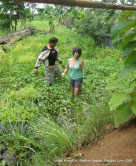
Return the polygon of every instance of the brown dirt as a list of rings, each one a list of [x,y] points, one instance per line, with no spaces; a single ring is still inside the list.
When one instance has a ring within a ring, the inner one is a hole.
[[[133,120],[125,125],[115,130],[114,130],[110,133],[105,134],[105,136],[97,141],[97,143],[87,147],[82,147],[80,150],[80,152],[83,156],[77,159],[75,157],[72,162],[71,158],[70,161],[65,161],[63,164],[66,166],[136,166],[136,119]]]

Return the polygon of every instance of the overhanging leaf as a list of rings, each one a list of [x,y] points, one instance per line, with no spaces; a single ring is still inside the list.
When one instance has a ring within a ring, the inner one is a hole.
[[[131,53],[136,49],[136,40],[129,42],[126,46],[123,52],[123,56],[127,56]]]
[[[132,38],[133,40],[136,36],[136,29],[134,30],[133,31],[128,33],[124,38],[122,41],[120,47],[121,45],[121,49],[125,48],[126,45],[131,41],[132,41]]]
[[[135,91],[131,94],[132,98],[133,96],[136,97],[136,93],[133,93],[136,91],[134,90],[136,87],[136,78],[135,78],[129,83],[129,87],[134,89],[132,90]]]
[[[123,70],[121,72],[118,78],[118,80],[122,80],[128,77],[132,72],[136,70],[136,62],[132,62],[134,63],[131,63],[125,66]]]
[[[126,20],[121,22],[120,22],[114,26],[113,27],[111,33],[111,38],[113,39],[117,37],[117,35],[120,35],[120,33],[124,27],[125,28],[131,21],[130,20]]]
[[[127,23],[129,24],[125,24],[127,25],[123,27],[120,32],[120,35],[122,35],[135,26],[136,26],[136,22],[135,18],[132,22],[132,20],[128,20],[131,21]]]
[[[112,43],[113,45],[117,45],[118,44],[120,40],[119,41],[118,35],[116,38],[112,39]]]
[[[126,58],[125,59],[125,63],[124,61],[125,65],[126,65],[133,62],[136,62],[136,51],[134,51]]]
[[[120,126],[118,125],[120,125],[129,120],[132,114],[132,112],[130,108],[130,106],[127,102],[126,104],[124,104],[119,107],[114,115],[114,121],[116,128]]]
[[[135,115],[136,113],[136,98],[133,98],[132,102],[131,100],[131,105],[130,106],[131,110]]]
[[[126,83],[117,82],[119,81],[114,81],[114,82],[107,84],[109,85],[105,88],[107,89],[123,89],[126,88],[124,89],[128,88],[128,85],[124,84]]]
[[[125,10],[120,13],[119,21],[122,21],[128,19],[128,17],[131,17],[134,13],[134,11],[130,10]]]
[[[110,109],[111,111],[116,109],[118,107],[123,103],[126,101],[131,99],[131,95],[130,97],[129,93],[123,92],[119,92],[115,94],[114,94],[111,99],[109,103]]]

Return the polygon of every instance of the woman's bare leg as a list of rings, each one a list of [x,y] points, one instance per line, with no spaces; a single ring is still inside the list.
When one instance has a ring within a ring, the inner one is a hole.
[[[77,97],[79,93],[80,89],[81,88],[74,88],[74,97]]]

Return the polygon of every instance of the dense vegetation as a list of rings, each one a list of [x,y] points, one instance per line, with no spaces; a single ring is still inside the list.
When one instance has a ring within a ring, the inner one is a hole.
[[[116,78],[122,67],[122,62],[119,55],[119,50],[112,49],[114,50],[95,47],[91,38],[87,37],[82,38],[73,30],[69,30],[62,26],[56,26],[56,32],[44,36],[39,34],[27,38],[17,43],[15,47],[9,47],[7,53],[1,50],[0,59],[0,96],[1,138],[0,140],[1,144],[1,151],[8,151],[12,157],[12,164],[18,163],[24,165],[40,165],[42,166],[46,159],[47,163],[52,162],[66,152],[73,151],[76,147],[89,142],[98,136],[103,133],[105,124],[106,124],[112,120],[112,116],[109,111],[108,102],[110,97],[110,93],[105,88],[109,82]],[[76,46],[80,46],[83,50],[82,59],[83,57],[85,65],[84,76],[84,80],[82,92],[78,99],[73,99],[69,88],[69,75],[65,78],[56,78],[53,86],[49,87],[45,84],[43,67],[39,68],[39,75],[34,75],[33,71],[36,60],[41,50],[48,41],[51,36],[55,36],[59,38],[58,48],[60,55],[66,65],[67,59],[72,56],[72,49]],[[32,25],[38,26],[42,29],[49,30],[48,21],[33,21]]]
[[[135,80],[136,71],[135,73],[136,67],[136,60],[135,56],[136,50],[135,51],[136,45],[136,20],[135,22],[136,16],[136,12],[130,11],[132,12],[122,12],[119,19],[119,23],[114,26],[112,31],[112,35],[113,41],[115,44],[119,44],[122,51],[122,54],[124,63],[124,67],[119,76],[118,79],[113,82],[110,88],[116,90],[110,101],[110,109],[114,114],[114,120],[116,127],[120,126],[120,125],[129,120],[132,115],[136,114],[136,93],[135,88],[136,88],[135,84],[136,78]]]
[[[49,6],[46,6],[47,10],[39,10],[34,20],[31,23],[28,19],[25,26],[32,27],[36,27],[47,32],[47,35],[37,34],[27,37],[23,40],[17,42],[16,45],[8,47],[6,53],[0,46],[0,135],[0,153],[6,155],[1,162],[3,166],[7,164],[11,166],[19,165],[24,166],[28,165],[38,166],[53,165],[55,161],[61,157],[65,157],[69,153],[73,152],[77,153],[81,145],[91,144],[93,140],[102,135],[106,131],[105,127],[109,122],[113,124],[113,118],[114,112],[111,112],[108,104],[113,92],[119,91],[114,88],[110,91],[108,90],[114,86],[110,84],[116,79],[123,68],[123,63],[120,50],[114,48],[110,49],[96,46],[96,43],[102,45],[100,36],[106,33],[110,33],[111,25],[115,23],[112,18],[116,18],[120,14],[113,11],[104,11],[104,12],[100,23],[100,12],[96,10],[96,14],[89,10],[85,11],[77,8],[69,8],[61,7],[62,11],[59,7],[54,9]],[[68,58],[72,57],[72,49],[77,46],[82,48],[82,58],[85,64],[83,85],[81,95],[76,99],[72,97],[71,91],[69,74],[67,74],[66,78],[54,78],[54,86],[48,87],[45,83],[43,66],[40,67],[37,76],[33,72],[36,60],[42,49],[48,42],[49,38],[53,36],[58,37],[59,41],[58,46],[59,54],[65,65]],[[61,20],[67,16],[71,16],[73,21],[70,26],[67,27],[60,24]],[[51,25],[54,25],[54,32],[49,33]],[[17,28],[20,29],[21,25],[21,20],[18,20],[18,24]],[[84,26],[84,22],[87,28],[86,33],[83,33]],[[118,26],[113,31],[114,37],[117,31]],[[124,102],[128,98],[127,94],[122,100]],[[0,36],[4,36],[5,32],[0,31]],[[116,42],[119,44],[122,36],[118,36],[119,41]],[[128,38],[126,43],[132,39]],[[105,23],[108,17],[108,24]],[[93,37],[94,28],[96,30]],[[114,106],[116,101],[112,101]],[[91,21],[87,19],[92,17]],[[121,102],[116,107],[120,106]],[[61,12],[61,17],[59,17],[60,13]],[[88,18],[88,12],[90,13]]]
[[[1,2],[0,3],[0,20],[1,18],[0,27],[2,29],[11,31],[10,30],[14,31],[12,30],[15,30],[16,32],[17,28],[18,22],[21,21],[21,26],[22,28],[25,27],[26,21],[26,19],[29,19],[30,22],[33,18],[33,8],[34,10],[36,6],[35,4],[23,3],[19,3],[12,1],[3,1]]]

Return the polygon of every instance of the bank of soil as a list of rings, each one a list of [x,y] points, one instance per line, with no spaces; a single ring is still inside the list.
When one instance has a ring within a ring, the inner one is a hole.
[[[94,144],[90,146],[81,148],[80,151],[80,152],[82,155],[83,156],[77,159],[75,158],[74,157],[73,162],[65,162],[65,165],[78,166],[136,166],[136,119],[133,119],[133,120],[117,129],[112,131],[111,133],[107,133],[104,137],[98,140],[97,143]]]

